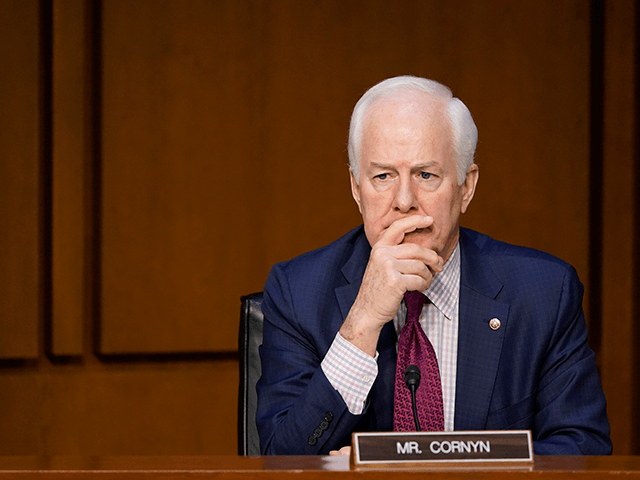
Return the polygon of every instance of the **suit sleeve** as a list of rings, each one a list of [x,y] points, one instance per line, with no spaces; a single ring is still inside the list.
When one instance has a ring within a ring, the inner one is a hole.
[[[307,328],[309,319],[298,318],[292,297],[289,282],[281,267],[276,265],[272,270],[265,286],[263,303],[264,323],[263,343],[260,349],[262,375],[257,385],[258,403],[256,420],[263,454],[299,455],[310,454],[326,454],[331,450],[340,448],[350,443],[350,436],[362,416],[350,414],[340,394],[332,386],[320,367],[324,353],[319,352],[317,335],[335,336],[335,332],[323,332],[322,325]]]
[[[582,287],[573,268],[569,267],[564,279],[555,326],[540,371],[537,393],[535,397],[534,442],[534,450],[536,454],[571,455],[602,455],[611,454],[612,447],[609,435],[609,426],[606,410],[606,404],[595,362],[595,355],[587,343],[587,330],[581,305],[582,301]]]

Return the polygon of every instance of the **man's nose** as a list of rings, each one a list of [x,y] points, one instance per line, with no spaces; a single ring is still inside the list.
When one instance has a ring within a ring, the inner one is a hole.
[[[413,210],[417,210],[418,208],[417,198],[414,190],[415,186],[411,180],[412,179],[401,179],[398,183],[396,192],[395,193],[393,208],[397,210],[405,213]]]

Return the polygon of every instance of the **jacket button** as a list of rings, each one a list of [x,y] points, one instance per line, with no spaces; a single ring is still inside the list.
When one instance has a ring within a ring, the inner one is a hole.
[[[313,435],[310,435],[308,439],[308,443],[310,446],[314,446],[317,442],[317,438]]]
[[[324,420],[330,423],[333,419],[334,417],[332,413],[331,412],[327,412],[324,418]]]

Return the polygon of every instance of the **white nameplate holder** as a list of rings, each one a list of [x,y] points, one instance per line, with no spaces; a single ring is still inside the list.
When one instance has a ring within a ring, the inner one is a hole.
[[[353,433],[352,441],[351,463],[355,466],[410,463],[469,463],[473,462],[522,463],[533,462],[533,450],[530,430],[513,430],[511,431],[465,431],[443,432],[401,432]]]

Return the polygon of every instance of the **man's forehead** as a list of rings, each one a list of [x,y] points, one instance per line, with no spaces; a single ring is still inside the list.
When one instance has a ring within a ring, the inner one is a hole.
[[[444,102],[431,96],[426,96],[417,100],[413,97],[389,98],[378,99],[368,108],[363,127],[363,135],[374,141],[381,135],[391,132],[396,136],[400,136],[404,133],[410,134],[418,130],[422,130],[422,135],[428,136],[439,135],[445,135],[448,139],[451,133],[449,119]]]
[[[386,145],[391,144],[397,146],[406,145],[421,146],[427,150],[438,149],[448,149],[452,147],[453,137],[448,116],[443,109],[433,110],[427,110],[411,105],[402,105],[390,102],[373,109],[365,122],[363,130],[363,139],[362,146],[363,150],[377,149],[382,144]]]

